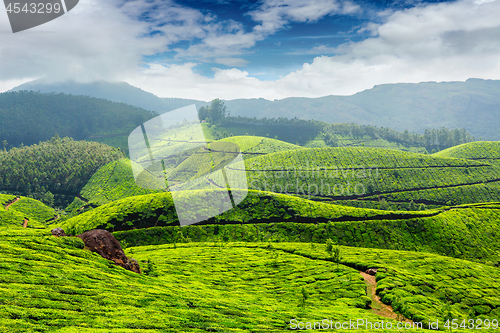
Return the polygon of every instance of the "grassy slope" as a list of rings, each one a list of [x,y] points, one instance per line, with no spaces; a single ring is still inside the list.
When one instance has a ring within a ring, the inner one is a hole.
[[[27,197],[22,197],[11,205],[7,211],[4,207],[10,202],[14,201],[18,196],[0,194],[0,227],[22,227],[25,218],[29,219],[28,227],[42,228],[45,226],[44,222],[53,218],[57,215],[53,208],[47,206],[41,202]]]
[[[132,171],[130,159],[122,159],[117,161],[111,162],[100,168],[83,188],[81,192],[81,196],[89,200],[91,204],[101,205],[109,202],[127,197],[154,193],[163,192],[159,190],[153,190],[142,188],[136,185]],[[278,140],[261,137],[233,137],[214,142],[227,142],[234,143],[240,146],[245,158],[250,158],[264,154],[301,148],[301,147]],[[188,140],[190,137],[182,137],[179,133],[178,138]]]
[[[116,238],[133,246],[149,244],[160,244],[181,242],[188,238],[194,241],[209,241],[220,239],[231,241],[324,242],[329,238],[342,245],[372,248],[419,251],[427,252],[488,263],[490,265],[500,265],[499,246],[497,239],[500,234],[498,204],[483,207],[454,209],[432,217],[394,220],[366,221],[349,221],[325,223],[296,223],[292,222],[253,224],[215,225],[181,227],[162,227],[115,232]]]
[[[282,254],[275,260],[271,250],[241,248],[227,249],[211,246],[173,249],[169,247],[137,249],[137,259],[154,259],[158,264],[158,277],[135,274],[118,267],[95,254],[82,249],[84,244],[77,238],[56,238],[46,234],[31,234],[27,236],[0,237],[0,327],[3,332],[163,332],[167,331],[202,332],[210,331],[253,332],[282,332],[291,318],[315,319],[334,318],[347,320],[351,317],[362,317],[376,322],[379,318],[364,308],[369,301],[365,296],[365,287],[359,274],[353,269],[343,266],[335,270],[326,262],[312,260],[291,254]],[[304,307],[298,307],[300,290],[304,286],[310,295]]]
[[[454,259],[426,253],[341,247],[342,263],[361,269],[372,268],[385,268],[385,271],[380,269],[376,276],[377,282],[377,292],[386,304],[391,304],[395,310],[416,321],[443,319],[446,315],[446,305],[450,303],[452,317],[460,320],[478,317],[483,318],[497,318],[500,314],[500,282],[495,278],[500,271],[498,268],[490,267],[464,260]],[[273,247],[309,257],[328,260],[329,258],[323,246],[313,249],[302,243],[278,243]]]
[[[136,185],[131,166],[131,161],[127,159],[120,159],[120,160],[109,163],[102,167],[93,175],[89,181],[83,188],[81,192],[81,196],[87,199],[94,204],[100,205],[108,203],[112,201],[132,196],[155,193],[160,191],[154,190],[150,190],[139,187]]]
[[[343,220],[382,219],[386,217],[413,217],[426,216],[439,213],[438,211],[408,212],[390,212],[378,210],[354,208],[315,202],[291,196],[266,192],[249,191],[244,200],[235,208],[215,217],[214,222],[242,222],[247,223],[265,221],[294,221],[302,219],[311,221],[324,220]],[[98,227],[105,227],[115,230],[126,230],[174,223],[178,222],[172,197],[170,193],[160,193],[126,198],[109,203],[65,221],[61,226],[73,234],[77,234]],[[193,215],[202,210],[215,209],[219,199],[218,195],[226,192],[219,190],[212,190],[208,191],[194,191],[178,192],[180,199],[193,206]],[[233,191],[233,195],[239,192]]]
[[[460,206],[447,210],[436,210],[412,212],[391,212],[367,209],[363,209],[320,203],[290,196],[251,191],[242,203],[235,208],[209,221],[214,224],[221,224],[234,222],[238,224],[227,226],[230,234],[240,235],[244,234],[245,240],[316,241],[324,242],[329,237],[343,245],[424,251],[494,263],[500,261],[498,254],[500,249],[497,239],[500,234],[500,212],[498,204]],[[119,236],[130,244],[144,244],[141,239],[152,239],[157,244],[173,242],[176,236],[172,228],[145,230],[133,230],[131,229],[166,225],[176,223],[177,219],[173,203],[169,194],[156,194],[128,198],[110,203],[70,219],[59,225],[69,233],[77,234],[93,228],[106,228],[111,231],[130,230],[127,235]],[[188,237],[200,242],[218,233],[219,226],[194,226],[185,229]],[[191,203],[195,200],[206,207],[196,206],[196,210],[209,209],[214,206],[212,201],[216,193],[199,192],[190,194],[186,201]],[[265,222],[256,227],[252,223]],[[286,222],[276,225],[268,222]],[[242,240],[237,237],[229,240]],[[248,227],[239,224],[244,222]]]
[[[250,189],[270,191],[284,193],[286,188],[288,193],[321,198],[328,197],[343,204],[381,208],[379,200],[384,199],[399,209],[403,203],[413,202],[440,206],[493,201],[497,200],[500,194],[500,167],[483,160],[458,159],[440,155],[425,155],[372,148],[331,148],[301,149],[273,139],[250,137],[239,137],[221,140],[237,143],[242,147],[244,152],[267,153],[263,156],[249,154],[245,155],[246,173]],[[107,165],[97,172],[82,191],[82,195],[94,203],[102,204],[125,197],[155,192],[139,188],[135,185],[128,161],[123,160]],[[212,184],[221,184],[224,180],[211,177],[212,183],[203,178],[195,186],[202,184],[208,188],[218,188]],[[486,150],[476,149],[484,156],[495,156],[495,150],[489,145]],[[182,172],[181,168],[190,163],[182,163],[174,172]],[[352,199],[360,200],[347,202]]]
[[[465,261],[428,254],[409,252],[340,247],[343,265],[337,266],[329,261],[324,245],[297,243],[198,243],[128,248],[127,254],[139,260],[144,268],[146,259],[157,264],[151,276],[132,273],[110,263],[96,254],[83,249],[83,243],[77,238],[55,238],[45,231],[22,231],[0,232],[0,328],[5,332],[155,332],[174,331],[197,332],[215,331],[248,332],[285,332],[292,318],[302,321],[320,321],[326,318],[338,321],[360,318],[373,322],[384,320],[365,308],[369,301],[365,294],[365,284],[355,268],[384,267],[388,272],[380,271],[377,275],[379,293],[385,301],[413,320],[443,319],[446,314],[446,299],[450,297],[452,316],[459,318],[498,318],[500,305],[497,291],[500,286],[492,277],[498,275],[498,269]],[[302,288],[309,294],[304,306],[300,306]]]
[[[496,141],[480,141],[478,142],[473,142],[461,145],[446,149],[437,153],[433,154],[433,156],[440,157],[448,157],[465,159],[469,159],[488,163],[500,165],[500,142]]]
[[[339,200],[356,197],[367,200],[379,200],[384,198],[388,201],[412,201],[442,205],[494,201],[500,196],[500,168],[477,161],[432,156],[378,149],[360,148],[320,148],[314,149],[280,152],[263,157],[256,157],[246,162],[247,177],[251,188],[279,192],[283,192],[286,185],[289,193],[330,197]],[[300,187],[297,192],[297,181]]]

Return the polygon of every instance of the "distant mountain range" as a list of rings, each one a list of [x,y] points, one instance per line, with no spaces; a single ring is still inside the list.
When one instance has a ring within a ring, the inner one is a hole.
[[[495,80],[470,79],[464,82],[426,82],[415,84],[400,83],[379,85],[350,96],[329,96],[317,98],[290,98],[272,101],[261,99],[241,99],[224,101],[233,116],[278,118],[279,117],[320,120],[330,123],[354,123],[387,127],[401,131],[407,130],[422,133],[427,128],[464,128],[478,139],[491,140],[500,140],[500,134],[498,130],[500,123],[500,81]],[[175,98],[161,98],[125,83],[98,82],[86,84],[70,82],[49,85],[34,81],[14,88],[13,90],[31,90],[43,92],[60,92],[77,95],[86,95],[134,105],[161,113],[194,103],[198,108],[209,103],[204,101]]]
[[[101,98],[116,102],[124,103],[160,113],[170,111],[188,105],[195,104],[198,108],[208,104],[208,102],[188,99],[174,98],[160,98],[153,94],[124,82],[113,82],[99,81],[91,83],[78,83],[73,81],[57,83],[45,83],[39,80],[35,80],[21,85],[14,88],[10,91],[31,90],[42,93],[50,93],[54,92],[75,95],[83,95],[97,98]]]

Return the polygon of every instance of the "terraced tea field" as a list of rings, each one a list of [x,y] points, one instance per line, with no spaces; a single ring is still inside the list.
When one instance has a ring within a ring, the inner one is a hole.
[[[76,238],[56,238],[45,232],[29,230],[24,234],[18,233],[3,234],[0,238],[0,254],[2,269],[0,273],[0,326],[4,332],[106,332],[153,332],[172,331],[195,332],[210,331],[253,332],[284,332],[289,330],[291,322],[318,322],[324,319],[342,322],[358,318],[370,322],[389,322],[396,327],[397,321],[377,316],[367,306],[371,301],[366,295],[366,285],[358,270],[378,266],[377,288],[384,301],[392,305],[396,311],[415,321],[443,320],[447,315],[450,306],[452,315],[458,318],[484,318],[497,317],[500,304],[498,292],[499,284],[492,277],[498,272],[497,268],[430,254],[409,252],[340,247],[341,265],[333,264],[323,244],[293,243],[223,243],[217,242],[135,247],[128,248],[127,254],[139,260],[144,267],[147,261],[154,264],[148,275],[129,272],[84,249],[81,241]],[[453,280],[454,288],[446,283]]]

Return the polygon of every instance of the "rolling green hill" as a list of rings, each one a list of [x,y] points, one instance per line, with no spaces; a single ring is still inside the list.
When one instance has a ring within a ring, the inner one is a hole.
[[[200,148],[191,127],[169,127],[169,133],[153,138],[166,144],[152,144],[149,156],[162,157],[162,168],[156,173],[141,172],[138,186],[131,169],[137,166],[118,149],[99,143],[56,138],[30,146],[11,147],[58,130],[61,135],[102,140],[123,148],[129,131],[156,115],[149,111],[88,97],[22,92],[0,94],[0,142],[7,135],[17,139],[2,144],[7,148],[0,151],[0,332],[266,332],[290,332],[291,321],[358,320],[396,324],[398,319],[407,318],[428,328],[430,321],[439,320],[441,331],[447,319],[456,318],[460,327],[453,332],[473,332],[469,322],[497,332],[500,318],[500,164],[500,142],[472,142],[472,136],[464,130],[437,129],[420,134],[353,124],[328,124],[318,121],[229,117],[201,125],[209,144]],[[387,100],[411,111],[408,99],[419,94],[430,97],[418,105],[434,104],[426,113],[433,120],[437,111],[454,110],[444,114],[447,126],[469,113],[490,116],[495,109],[497,83],[469,80],[464,91],[460,84],[385,85],[341,100],[334,98],[315,99],[313,109],[345,107],[366,114],[368,101],[387,107]],[[71,236],[96,228],[111,230],[130,258],[139,259],[143,274],[132,273],[89,251],[78,237],[53,237],[49,230],[60,226]],[[103,93],[124,99],[123,91],[131,92],[127,99],[158,108],[167,104],[129,86],[102,83]],[[290,115],[299,107],[308,112],[309,99],[276,101],[275,105],[290,105]],[[246,176],[249,189],[236,185],[227,193],[228,176]],[[172,189],[189,188],[174,193],[154,188],[164,172]],[[483,120],[470,119],[463,124],[490,133]],[[228,164],[241,151],[244,161],[227,167],[224,175],[213,172]],[[415,117],[410,111],[397,121],[402,127]],[[199,221],[202,216],[213,216],[197,224],[180,228],[180,222]],[[68,89],[86,89],[95,94],[91,85],[71,85]],[[394,109],[385,108],[378,121],[395,113]],[[465,143],[431,155],[427,153],[460,143]],[[369,268],[378,269],[374,278],[364,273]],[[173,145],[192,149],[179,152]],[[187,101],[170,100],[171,105]],[[374,331],[364,327],[353,331]]]
[[[132,172],[131,161],[127,159],[119,159],[119,160],[111,162],[101,167],[90,179],[80,192],[82,197],[88,200],[91,204],[100,205],[124,198],[134,196],[160,192],[162,191],[145,189],[137,186]]]
[[[21,228],[26,220],[28,228],[44,228],[47,222],[55,218],[56,217],[56,213],[54,209],[45,205],[41,202],[27,197],[19,197],[12,195],[0,194],[0,228],[4,229],[15,228]]]
[[[409,212],[403,211],[388,211],[356,208],[316,202],[287,195],[253,191],[249,191],[248,196],[237,207],[209,220],[210,224],[234,224],[235,229],[226,233],[233,235],[247,235],[245,239],[228,237],[230,241],[251,240],[265,241],[271,239],[283,241],[314,241],[323,242],[330,238],[343,245],[367,247],[428,251],[456,257],[496,262],[500,261],[498,254],[500,247],[496,239],[500,233],[498,204],[480,204],[468,206],[459,206],[445,209]],[[112,202],[62,222],[59,226],[71,234],[78,234],[94,228],[105,228],[111,231],[123,230],[131,234],[122,238],[130,244],[144,245],[152,235],[158,244],[173,242],[176,236],[172,234],[175,229],[159,229],[152,234],[140,228],[156,227],[179,224],[170,193],[162,193],[127,198]],[[193,214],[207,210],[216,209],[219,190],[186,192],[182,198],[187,202],[196,203]],[[207,235],[216,235],[220,227],[208,225],[200,228],[185,228],[188,237],[196,241],[206,241]],[[242,224],[262,223],[257,230],[245,228]],[[271,223],[287,222],[275,229]]]
[[[434,154],[434,156],[439,157],[449,157],[473,160],[482,162],[490,164],[500,165],[500,141],[495,141],[489,142],[481,141],[479,142],[473,142],[453,147],[439,152]]]
[[[341,245],[360,247],[429,252],[459,258],[484,262],[496,266],[500,265],[499,246],[497,239],[500,232],[498,203],[467,206],[458,206],[440,213],[408,214],[395,212],[391,214],[370,216],[367,211],[344,211],[339,207],[333,208],[329,213],[342,211],[344,215],[326,219],[316,207],[310,206],[305,216],[273,218],[268,215],[267,223],[261,220],[259,224],[246,223],[221,225],[213,224],[182,227],[156,227],[145,229],[135,229],[115,232],[116,238],[132,247],[153,244],[165,244],[182,242],[186,239],[197,242],[214,241],[301,242],[324,242],[329,238]],[[75,219],[71,222],[83,226],[84,221]],[[360,214],[370,217],[359,219]],[[218,223],[228,223],[224,219]],[[136,223],[140,227],[142,222]],[[275,216],[280,214],[279,209]],[[91,226],[86,226],[82,231]]]
[[[249,191],[245,199],[235,208],[214,218],[210,222],[235,222],[242,223],[282,221],[288,220],[293,221],[303,220],[308,221],[347,220],[351,219],[358,220],[374,220],[386,218],[427,216],[437,214],[438,210],[413,212],[391,212],[376,210],[347,207],[315,202],[304,199],[286,195],[267,192]],[[68,232],[75,235],[96,228],[107,228],[112,231],[165,225],[178,223],[171,193],[161,193],[130,197],[114,201],[72,218],[59,225]],[[188,203],[192,202],[202,206],[194,206],[193,214],[203,210],[211,211],[217,209],[217,203],[220,199],[219,195],[226,193],[218,189],[203,191],[188,191],[179,193],[179,198]],[[233,190],[233,196],[237,196],[237,191]]]
[[[125,159],[111,162],[106,165],[101,167],[90,179],[80,192],[81,196],[93,204],[100,205],[116,200],[132,196],[162,192],[162,190],[151,190],[137,186],[133,174],[130,160]],[[220,143],[233,143],[238,145],[241,149],[244,159],[251,158],[274,152],[298,149],[302,147],[291,144],[278,140],[261,137],[256,137],[234,137],[212,142],[212,145]]]
[[[0,151],[0,191],[5,191],[11,193],[15,192],[24,195],[31,195],[53,205],[54,198],[50,195],[55,194],[55,204],[65,206],[72,196],[78,195],[83,187],[94,173],[102,166],[112,161],[123,157],[122,152],[115,148],[95,142],[77,141],[67,138],[54,137],[49,141],[30,146],[19,148],[14,148],[8,151]],[[52,193],[47,197],[48,192]]]
[[[296,149],[297,147],[277,140],[254,137],[234,137],[211,143],[223,142],[237,143],[242,146],[249,189],[301,196],[310,199],[358,207],[391,210],[420,210],[428,206],[433,207],[496,201],[500,196],[500,168],[494,163],[495,159],[485,159],[484,156],[496,156],[496,143],[471,143],[462,147],[481,147],[481,155],[476,159],[458,159],[448,155],[455,150],[448,150],[440,154],[426,155],[383,149],[367,148],[334,148]],[[94,175],[81,192],[83,197],[98,205],[129,196],[159,192],[140,188],[135,184],[129,161],[125,160],[118,162],[113,162],[102,168]],[[186,174],[194,176],[192,166],[209,164],[199,162],[195,154],[173,169],[166,177]],[[210,175],[210,181],[204,175],[211,171],[207,169],[193,186],[216,189],[221,187],[225,180]]]
[[[342,322],[357,317],[373,323],[383,320],[396,326],[396,321],[378,316],[367,307],[371,300],[366,296],[366,286],[358,270],[373,267],[381,268],[377,274],[377,289],[383,300],[407,317],[417,321],[439,320],[442,324],[449,313],[460,319],[497,318],[500,304],[497,290],[500,286],[491,277],[497,275],[498,269],[471,262],[424,253],[340,247],[342,265],[332,264],[323,244],[286,243],[227,243],[223,246],[212,243],[198,243],[128,248],[128,254],[139,260],[144,267],[154,262],[153,270],[141,275],[123,269],[84,249],[80,239],[67,237],[55,238],[47,232],[27,232],[23,234],[1,232],[0,237],[0,291],[0,328],[6,332],[147,332],[178,331],[200,332],[229,330],[233,332],[289,332],[291,320],[304,321],[320,321],[327,318]]]
[[[235,136],[222,139],[220,142],[226,142],[233,143],[238,145],[245,158],[249,158],[261,155],[283,151],[300,149],[304,147],[293,144],[275,139],[268,138],[264,137],[254,136]]]
[[[388,202],[403,203],[421,203],[439,206],[494,201],[499,198],[500,167],[480,161],[441,157],[371,148],[316,148],[286,151],[255,157],[246,161],[245,171],[250,189],[297,195],[320,200],[339,201],[353,200],[362,201],[368,204],[384,199]],[[217,188],[224,184],[224,180],[212,177],[210,181],[200,180],[207,187]],[[244,172],[236,167],[235,172]]]

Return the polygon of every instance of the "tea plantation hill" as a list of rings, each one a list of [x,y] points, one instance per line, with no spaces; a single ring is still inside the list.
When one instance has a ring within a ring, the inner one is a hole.
[[[137,186],[132,172],[131,161],[127,159],[119,159],[121,160],[111,162],[99,169],[82,189],[81,196],[87,199],[90,204],[99,205],[130,196],[162,192],[160,191],[145,189]],[[244,159],[246,159],[279,151],[301,149],[302,147],[281,141],[263,137],[242,136],[238,137],[232,137],[223,139],[217,142],[223,142],[235,143],[240,147]],[[80,206],[86,203],[80,200]]]
[[[22,227],[25,221],[27,221],[26,227],[31,228],[45,228],[48,223],[52,222],[57,216],[55,210],[39,201],[25,197],[19,197],[12,195],[0,194],[0,229]]]
[[[443,324],[447,318],[486,320],[498,319],[500,315],[499,268],[500,203],[483,203],[448,206],[422,211],[397,211],[356,208],[309,200],[296,196],[252,190],[238,207],[200,225],[175,227],[177,216],[169,193],[154,193],[121,198],[135,193],[119,189],[113,192],[111,184],[119,184],[122,176],[132,185],[129,160],[120,159],[104,165],[96,175],[116,177],[103,192],[95,195],[96,208],[79,211],[78,198],[71,206],[77,216],[46,222],[55,214],[54,210],[32,199],[10,195],[0,195],[0,330],[7,332],[161,332],[170,331],[197,332],[218,331],[247,332],[288,332],[293,318],[299,321],[318,321],[328,318],[338,321],[361,318],[373,322],[384,320],[396,326],[396,321],[376,315],[369,307],[372,301],[366,295],[366,286],[358,271],[377,266],[377,293],[400,314],[415,321],[439,320]],[[448,169],[470,169],[471,177],[479,177],[471,170],[483,167],[485,176],[496,167],[473,160],[428,156],[386,150],[387,155],[381,156],[382,150],[360,149],[356,157],[353,148],[297,149],[269,139],[269,144],[292,149],[265,155],[245,154],[246,166],[261,164],[264,156],[272,164],[276,155],[282,165],[295,157],[308,151],[319,160],[311,159],[310,168],[328,161],[332,165],[357,166],[368,161],[383,163],[391,168],[442,168],[448,175]],[[84,249],[84,244],[75,237],[53,237],[49,231],[58,225],[73,235],[98,227],[112,231],[126,249],[128,255],[140,261],[143,275],[132,273]],[[220,190],[184,192],[184,199],[206,205],[192,208],[211,210]],[[329,238],[338,245],[342,257],[337,265],[323,245]],[[252,144],[248,139],[244,152],[261,151],[261,144]],[[19,225],[27,217],[34,223],[25,229]],[[97,181],[87,184],[97,188]],[[326,159],[333,154],[337,159]]]
[[[500,161],[500,142],[496,141],[490,142],[486,141],[481,141],[479,142],[474,142],[457,146],[435,153],[434,156],[439,157],[451,157],[456,158],[467,159],[484,162],[485,163],[495,165],[493,164],[499,165]]]
[[[216,142],[232,142],[240,145],[245,159],[248,182],[251,189],[283,193],[286,184],[288,194],[304,196],[311,199],[369,208],[394,209],[422,209],[447,205],[495,201],[499,198],[499,168],[489,160],[472,160],[451,158],[444,155],[423,155],[384,149],[364,148],[329,148],[307,149],[276,140],[256,137],[231,137]],[[81,195],[96,204],[101,204],[129,196],[156,192],[136,187],[128,159],[114,162],[102,168],[94,175],[83,189]],[[459,147],[483,147],[482,154],[496,156],[495,143],[470,143]],[[178,166],[173,172],[181,172],[180,168],[190,164],[186,162]],[[214,186],[211,182],[206,181],[206,187]]]
[[[396,328],[396,321],[378,316],[369,309],[370,300],[366,295],[366,286],[357,269],[382,266],[387,269],[377,273],[378,291],[384,301],[393,305],[395,310],[416,321],[443,320],[448,316],[456,318],[498,318],[500,302],[498,295],[499,282],[491,278],[498,274],[498,269],[477,263],[425,253],[366,249],[341,246],[342,260],[340,265],[333,264],[323,244],[289,243],[220,243],[215,237],[208,242],[156,246],[130,247],[126,251],[149,269],[143,274],[136,274],[117,266],[84,248],[82,240],[72,237],[53,237],[49,231],[14,230],[0,233],[0,329],[4,332],[53,332],[62,333],[119,332],[123,333],[142,332],[289,332],[290,320],[319,321],[328,318],[338,322],[358,318],[371,322],[390,322]],[[383,332],[394,332],[398,330],[379,330]],[[365,327],[360,327],[359,332],[366,331]]]
[[[487,160],[460,159],[447,157],[425,155],[391,150],[371,148],[314,148],[289,150],[253,157],[245,161],[245,170],[232,169],[236,171],[245,171],[250,189],[298,195],[312,199],[363,207],[391,209],[390,204],[394,209],[402,208],[419,209],[420,205],[440,206],[497,201],[500,196],[500,169],[498,165]],[[198,182],[207,187],[217,188],[224,183],[222,179],[202,179]],[[189,158],[172,173],[183,173],[179,169],[190,165]],[[495,145],[490,148],[492,156],[496,156]],[[479,145],[472,143],[472,150]],[[197,159],[196,154],[191,159]],[[487,155],[488,151],[481,152]]]
[[[500,233],[499,203],[465,205],[422,211],[389,211],[350,207],[317,202],[291,196],[251,190],[243,201],[235,208],[205,222],[206,226],[200,226],[188,230],[188,237],[194,240],[203,240],[203,235],[220,233],[218,227],[212,224],[230,224],[234,235],[247,234],[245,240],[253,240],[266,241],[272,239],[282,241],[325,241],[329,237],[343,245],[368,247],[428,251],[455,257],[471,259],[495,263],[500,261],[498,254],[500,247],[497,238]],[[105,228],[111,231],[126,231],[121,239],[126,239],[128,244],[143,245],[152,241],[159,244],[174,242],[177,237],[175,227],[134,230],[138,228],[144,228],[179,225],[170,193],[160,193],[133,197],[118,200],[58,223],[66,232],[74,235],[96,228]],[[221,190],[186,192],[183,198],[188,202],[197,202],[193,215],[202,210],[211,211]],[[258,224],[258,227],[245,227],[240,224]]]

